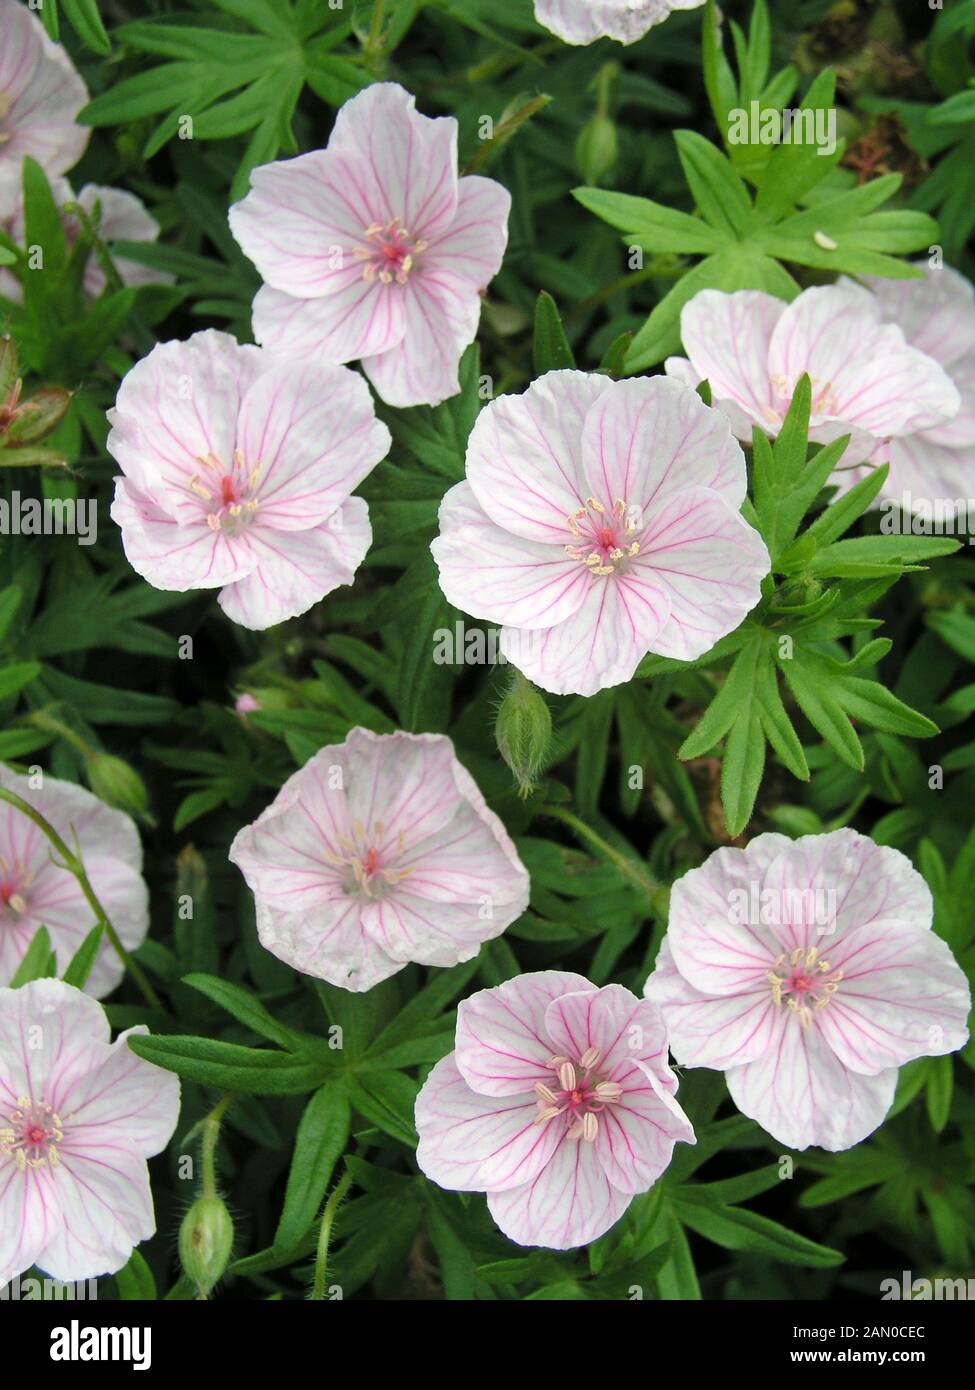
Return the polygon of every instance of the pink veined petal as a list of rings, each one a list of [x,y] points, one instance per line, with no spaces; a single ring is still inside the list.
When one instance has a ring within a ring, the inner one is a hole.
[[[932,517],[934,503],[940,503],[944,517],[964,517],[969,510],[968,499],[972,491],[971,450],[967,445],[958,448],[937,443],[932,437],[936,431],[921,431],[892,440],[890,448],[890,471],[882,495],[924,518],[918,503],[926,503],[931,510],[926,514]],[[912,525],[909,514],[902,523],[906,529]]]
[[[202,519],[204,507],[192,484],[208,471],[204,461],[210,454],[225,471],[232,467],[240,402],[249,386],[268,363],[256,347],[240,345],[228,334],[206,329],[184,342],[162,342],[125,375],[118,392],[107,446],[132,486],[168,515],[186,525]]]
[[[403,963],[412,962],[430,966],[449,967],[476,956],[485,940],[496,939],[524,910],[527,900],[519,905],[499,904],[499,910],[486,917],[480,915],[481,904],[458,896],[458,900],[436,901],[410,893],[408,885],[402,885],[379,901],[363,904],[362,919],[367,935],[391,958]]]
[[[694,1130],[682,1109],[646,1064],[640,1064],[645,1076],[643,1086],[627,1086],[619,1103],[606,1106],[598,1115],[598,1131],[594,1143],[600,1163],[610,1183],[619,1191],[633,1195],[647,1191],[658,1179],[670,1163],[676,1142],[696,1143]]]
[[[353,897],[343,897],[295,912],[285,911],[258,901],[256,908],[257,931],[262,945],[274,955],[300,972],[321,979],[352,992],[364,992],[403,969],[404,963],[388,956],[364,930],[360,902]]]
[[[131,566],[156,588],[181,592],[197,588],[213,588],[242,579],[255,569],[259,558],[251,543],[251,533],[243,531],[233,536],[221,529],[211,529],[200,514],[195,521],[182,524],[125,478],[116,478],[116,491],[110,514],[121,529],[123,549]]]
[[[70,1127],[66,1128],[62,1154],[76,1153],[90,1159],[111,1164],[114,1155],[123,1152],[146,1159],[163,1151],[176,1128],[180,1105],[180,1084],[177,1076],[138,1057],[127,1045],[128,1037],[148,1034],[147,1027],[139,1026],[119,1035],[111,1046],[106,1048],[103,1061],[93,1067],[70,1088]]]
[[[659,603],[662,595],[669,613],[668,620],[646,645],[658,654],[683,660],[695,659],[710,650],[720,638],[735,630],[761,597],[761,584],[772,564],[762,537],[742,516],[708,488],[694,486],[672,496],[658,511],[651,510],[639,542],[641,550],[630,564],[625,577],[632,589],[641,591],[648,604]]]
[[[737,511],[746,494],[745,458],[724,416],[705,405],[697,394],[679,382],[660,376],[614,382],[587,411],[582,444],[587,490],[610,507],[620,498],[642,518],[636,525],[642,526],[654,511],[695,484],[711,489]]]
[[[471,283],[438,266],[423,264],[410,274],[406,284],[384,287],[401,296],[406,330],[399,341],[375,354],[361,352],[362,366],[380,397],[391,406],[436,405],[461,391],[458,372],[462,352],[475,338],[480,312],[480,295]]]
[[[514,534],[541,543],[567,544],[573,539],[567,518],[584,505],[587,494],[581,442],[588,410],[611,385],[607,378],[578,371],[555,371],[535,380],[522,396],[503,395],[490,402],[478,416],[468,442],[466,468],[468,480],[481,507],[493,522]]]
[[[330,147],[261,166],[251,172],[251,189],[244,199],[231,207],[228,218],[233,235],[267,284],[279,291],[304,298],[324,297],[346,287],[350,278],[361,277],[361,269],[352,252],[365,243],[365,233],[372,224],[389,220],[381,190],[360,163]]]
[[[457,152],[457,121],[452,117],[427,118],[415,110],[415,97],[396,83],[374,83],[340,107],[328,148],[341,153],[384,198],[388,220],[399,217],[412,237],[429,241],[443,231],[453,219],[458,201]]]
[[[0,1076],[0,1100],[5,1110],[15,1108],[18,1098],[25,1095],[36,1101],[46,1101],[56,1112],[79,1075],[84,1075],[99,1045],[108,1043],[109,1028],[103,1009],[89,996],[57,980],[44,978],[14,990],[0,989],[0,1056],[5,1061]],[[33,1035],[43,1045],[28,1049],[23,1043],[33,1028]]]
[[[667,1070],[667,1041],[663,1018],[656,1005],[645,999],[639,999],[621,985],[608,985],[594,992],[590,989],[561,995],[550,1004],[545,1014],[545,1029],[556,1054],[567,1056],[574,1062],[593,1047],[600,1055],[593,1068],[601,1079],[616,1082],[624,1087],[647,1084],[636,1063],[641,1062],[661,1073]]]
[[[288,358],[306,358],[335,364],[390,351],[401,341],[406,330],[406,314],[400,286],[364,281],[359,270],[327,297],[314,299],[298,298],[266,285],[259,290],[253,305],[253,329],[255,338],[264,347]]]
[[[62,1211],[62,1220],[52,1227],[37,1260],[38,1267],[54,1278],[68,1283],[116,1272],[128,1262],[134,1247],[155,1233],[156,1226],[146,1162],[121,1147],[89,1154],[73,1150],[69,1143],[61,1147],[61,1157],[56,1176],[57,1197]]]
[[[350,762],[346,785],[350,818],[374,829],[381,823],[383,838],[377,849],[397,848],[398,864],[416,863],[412,856],[439,842],[455,823],[462,804],[472,808],[502,841],[511,844],[498,819],[488,809],[472,778],[458,762],[451,739],[439,734],[412,735],[400,730],[391,735],[379,735],[363,728],[352,729],[344,745]]]
[[[42,787],[31,786],[31,780],[0,765],[0,783],[37,808],[63,837],[76,840],[86,866],[90,855],[104,853],[110,848],[112,858],[140,872],[143,860],[141,841],[135,822],[125,813],[110,807],[85,788],[45,774]],[[48,846],[40,832],[24,815],[8,804],[0,809],[0,853],[12,859],[32,853],[27,844],[36,845],[39,862],[49,863]]]
[[[480,506],[469,483],[457,483],[444,496],[439,512],[440,534],[430,547],[439,569],[440,585],[449,602],[464,611],[494,622],[530,628],[551,627],[578,612],[593,580],[584,563],[567,556],[561,547],[516,536],[490,520]]]
[[[488,1206],[492,1216],[504,1234],[520,1245],[568,1249],[589,1243],[605,1233],[623,1214],[632,1199],[630,1194],[622,1192],[608,1180],[594,1144],[564,1139],[535,1181],[501,1192],[488,1192]]]
[[[0,145],[0,165],[20,171],[25,155],[35,158],[49,175],[64,173],[81,158],[90,137],[90,129],[78,123],[76,117],[88,100],[88,90],[64,50],[49,39],[38,16],[16,0],[0,0],[0,29],[4,35],[0,55],[0,91],[10,103],[4,114],[5,141]]]
[[[576,45],[589,44],[605,36],[624,44],[631,44],[643,37],[651,28],[667,19],[672,11],[698,7],[704,0],[535,0],[535,17],[538,23],[549,29],[565,42]]]
[[[502,654],[537,685],[555,694],[575,693],[587,696],[630,679],[644,656],[655,647],[670,615],[669,597],[664,589],[638,582],[634,575],[627,573],[606,577],[592,577],[585,599],[578,611],[552,628],[536,631],[504,626],[500,642]]]
[[[158,238],[160,227],[139,198],[126,190],[88,184],[83,187],[77,197],[78,204],[93,216],[97,205],[100,210],[99,234],[111,251],[115,241],[154,242]],[[152,283],[171,284],[176,278],[168,273],[115,254],[113,258],[123,285],[138,286]],[[95,257],[91,257],[85,267],[84,284],[86,294],[95,298],[105,289],[107,282],[104,272]]]
[[[739,993],[718,995],[704,993],[688,982],[675,966],[669,940],[665,936],[652,974],[646,982],[645,993],[662,1010],[667,1026],[670,1049],[679,1065],[724,1070],[764,1056],[774,1037],[776,1011],[767,980]]]
[[[484,289],[500,269],[507,241],[508,222],[511,206],[511,195],[502,185],[494,180],[478,176],[467,176],[459,179],[457,208],[452,222],[428,242],[427,248],[422,254],[422,264],[446,270],[459,279],[469,281],[478,289]]]
[[[481,990],[458,1005],[455,1058],[457,1066],[469,1086],[483,1096],[517,1096],[531,1089],[536,1082],[552,1080],[548,1062],[556,1053],[545,1031],[545,1016],[548,1005],[564,993],[596,989],[585,978],[571,972],[553,970],[532,973],[514,978],[493,989]]]
[[[858,426],[879,437],[925,428],[950,418],[959,408],[958,392],[942,367],[929,357],[908,346],[899,328],[879,321],[877,308],[869,291],[836,285],[808,289],[786,307],[772,335],[768,358],[770,375],[792,386],[805,371],[813,382],[813,412],[819,418],[829,417]]]
[[[962,1048],[968,1038],[967,1020],[971,1006],[971,993],[965,976],[945,942],[931,932],[913,924],[879,919],[848,933],[829,950],[829,965],[844,972],[837,991],[816,1015],[820,1033],[844,1066],[857,1073],[874,1075],[890,1067],[898,1067],[919,1056],[941,1056]]]
[[[833,961],[837,942],[856,929],[882,919],[899,919],[926,930],[932,923],[933,907],[929,888],[906,856],[846,827],[826,835],[809,835],[784,843],[779,854],[765,868],[762,887],[771,895],[782,923],[771,928],[783,951],[814,947]]]
[[[392,440],[387,428],[376,419],[369,390],[360,375],[345,368],[306,361],[273,366],[252,383],[242,401],[236,441],[247,467],[255,469],[259,506],[254,521],[261,527],[281,531],[307,530],[326,521],[388,451]]]
[[[975,347],[954,361],[947,370],[959,393],[961,402],[958,413],[943,423],[935,425],[917,435],[908,435],[893,441],[893,447],[920,437],[934,444],[956,449],[969,450],[975,443]],[[965,462],[971,455],[966,453]],[[970,479],[970,472],[965,476]]]
[[[254,630],[261,630],[303,613],[339,586],[351,583],[371,544],[372,534],[366,501],[352,496],[325,521],[307,531],[278,531],[255,522],[248,530],[248,545],[255,564],[250,573],[221,590],[218,601],[228,618]]]
[[[502,1191],[535,1180],[558,1146],[564,1127],[558,1124],[534,1124],[538,1111],[535,1095],[530,1092],[508,1097],[487,1096],[473,1092],[458,1069],[452,1053],[436,1064],[417,1096],[415,1115],[418,1134],[417,1163],[424,1175],[447,1190]]]
[[[768,428],[776,403],[770,378],[769,351],[775,329],[787,307],[781,300],[759,291],[743,290],[732,293],[706,289],[697,293],[683,308],[681,314],[681,340],[692,365],[696,383],[704,378],[710,383],[712,400],[717,405],[729,400],[749,420]]]
[[[51,1179],[51,1171],[46,1167],[20,1171],[12,1161],[6,1161],[0,1168],[0,1212],[4,1213],[0,1226],[0,1289],[4,1287],[37,1263],[42,1252],[63,1223],[64,1219],[60,1200]]]
[[[763,873],[776,855],[793,842],[775,833],[758,836],[744,851],[726,847],[716,850],[701,867],[688,871],[673,885],[667,939],[676,967],[688,982],[707,996],[733,996],[768,984],[766,974],[782,948],[772,930],[750,911],[754,891],[761,888]]]
[[[774,1138],[791,1149],[803,1150],[813,1145],[831,1151],[845,1150],[862,1141],[880,1125],[892,1103],[897,1079],[896,1067],[865,1077],[846,1068],[823,1039],[815,1017],[812,1026],[803,1029],[788,1009],[777,1012],[775,1038],[760,1058],[725,1072],[731,1098],[742,1113],[755,1120]]]
[[[884,320],[899,325],[910,345],[933,358],[943,366],[948,366],[975,347],[975,289],[965,277],[948,266],[934,267],[924,260],[911,263],[925,275],[921,280],[891,280],[884,277],[863,277],[864,282],[873,292]],[[839,284],[851,283],[843,278]]]

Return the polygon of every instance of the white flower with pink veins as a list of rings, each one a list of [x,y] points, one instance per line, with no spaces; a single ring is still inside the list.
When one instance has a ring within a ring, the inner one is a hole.
[[[76,164],[87,146],[91,130],[77,123],[77,115],[88,102],[88,90],[63,49],[49,39],[39,19],[17,0],[0,0],[0,171],[9,167],[19,173],[25,155],[34,158],[50,177],[64,172]]]
[[[673,11],[697,9],[705,0],[535,0],[535,20],[567,43],[575,45],[587,45],[603,37],[611,38],[623,44],[632,44],[644,36],[651,28],[664,22]]]
[[[105,1012],[93,999],[61,981],[41,978],[16,989],[0,989],[0,1289],[35,1265],[57,1281],[77,1282],[116,1272],[128,1262],[134,1247],[154,1234],[156,1225],[146,1160],[166,1147],[175,1130],[181,1102],[178,1077],[134,1055],[126,1038],[149,1032],[141,1025],[111,1040]]]

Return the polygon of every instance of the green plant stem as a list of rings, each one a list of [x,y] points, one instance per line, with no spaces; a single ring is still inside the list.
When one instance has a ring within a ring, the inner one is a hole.
[[[352,1185],[352,1175],[347,1172],[332,1192],[327,1200],[322,1214],[316,1256],[314,1282],[311,1297],[312,1301],[325,1301],[327,1265],[332,1227],[338,1207]]]
[[[71,851],[53,826],[35,808],[12,791],[0,786],[0,798],[28,817],[43,834],[63,861],[63,867],[74,876],[96,917],[96,924],[101,924],[110,942],[148,1004],[156,1011],[165,1012],[165,1008],[141,967],[123,944],[91,885],[80,856]]]
[[[215,1161],[215,1154],[223,1117],[235,1097],[233,1093],[226,1093],[208,1114],[202,1123],[201,1166],[202,1170],[201,1196],[212,1199],[217,1196]]]
[[[655,882],[630,858],[617,850],[577,816],[561,807],[546,805],[542,810],[542,814],[560,821],[571,829],[578,839],[595,850],[612,864],[624,878],[642,894],[654,909],[658,909],[667,891]]]

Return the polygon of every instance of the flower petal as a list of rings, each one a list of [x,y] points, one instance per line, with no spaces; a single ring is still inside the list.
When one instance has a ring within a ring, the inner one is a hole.
[[[594,1144],[564,1139],[536,1180],[502,1192],[488,1192],[488,1208],[503,1233],[518,1244],[556,1249],[570,1249],[598,1239],[623,1215],[632,1198],[614,1186],[607,1177]]]
[[[485,989],[461,1001],[458,1006],[455,1061],[468,1086],[483,1096],[516,1096],[530,1090],[537,1081],[551,1079],[552,1073],[548,1063],[556,1052],[545,1030],[546,1010],[552,1001],[569,992],[596,990],[585,978],[574,973],[554,970],[531,973],[513,978],[492,989]]]

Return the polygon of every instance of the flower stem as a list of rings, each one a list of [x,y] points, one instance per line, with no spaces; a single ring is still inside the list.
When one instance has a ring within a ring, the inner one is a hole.
[[[63,861],[61,866],[74,876],[96,918],[96,925],[101,925],[109,941],[135,982],[147,1003],[155,1010],[165,1013],[165,1008],[141,967],[123,944],[91,885],[79,855],[71,851],[56,830],[39,811],[15,793],[0,786],[0,800],[5,801],[30,819],[46,838]]]
[[[322,1214],[317,1248],[313,1289],[311,1295],[312,1301],[325,1301],[326,1283],[327,1265],[332,1227],[338,1207],[352,1185],[352,1174],[347,1172],[337,1185],[327,1200]]]
[[[202,1172],[201,1195],[207,1198],[213,1198],[217,1196],[215,1162],[215,1154],[223,1117],[235,1097],[234,1093],[228,1092],[206,1116],[202,1126],[201,1161]]]
[[[666,897],[666,889],[654,882],[637,864],[634,860],[618,851],[601,836],[577,816],[561,807],[548,805],[542,809],[542,814],[560,821],[571,829],[578,839],[594,849],[614,866],[622,876],[643,895],[655,910],[660,908]]]

